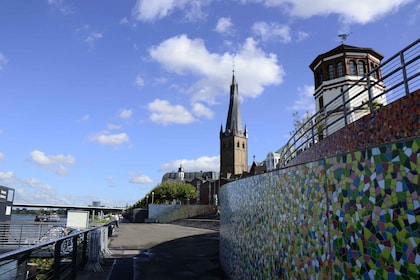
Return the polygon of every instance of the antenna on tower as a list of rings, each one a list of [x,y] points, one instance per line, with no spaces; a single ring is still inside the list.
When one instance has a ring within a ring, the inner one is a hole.
[[[343,33],[338,35],[339,38],[340,36],[341,40],[341,44],[343,44],[351,34],[352,32],[348,33]]]

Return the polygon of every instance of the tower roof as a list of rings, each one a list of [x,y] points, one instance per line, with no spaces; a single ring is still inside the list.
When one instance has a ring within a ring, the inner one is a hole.
[[[383,55],[377,52],[371,48],[364,48],[342,44],[337,47],[324,53],[317,56],[309,66],[311,70],[314,70],[315,66],[317,65],[319,61],[323,60],[325,58],[330,57],[334,55],[349,52],[364,53],[368,53],[382,61]]]
[[[242,123],[240,111],[238,91],[238,86],[233,70],[232,79],[232,83],[230,87],[230,100],[228,114],[226,123],[226,127],[225,131],[226,135],[241,135],[243,134],[242,129]]]

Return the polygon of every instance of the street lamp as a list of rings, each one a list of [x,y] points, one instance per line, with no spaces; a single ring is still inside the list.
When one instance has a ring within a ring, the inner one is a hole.
[[[152,192],[152,200],[151,204],[154,204],[154,192]]]
[[[146,208],[148,208],[148,201],[149,195],[146,195]]]

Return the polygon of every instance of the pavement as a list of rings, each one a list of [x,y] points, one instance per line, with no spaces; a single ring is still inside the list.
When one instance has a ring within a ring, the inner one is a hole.
[[[186,219],[169,224],[121,223],[119,228],[115,229],[108,245],[109,253],[104,259],[100,266],[87,266],[85,270],[78,275],[77,280],[117,280],[124,279],[142,280],[151,279],[155,280],[200,279],[207,280],[228,279],[224,273],[219,260],[219,239],[218,222],[213,220],[197,219]]]

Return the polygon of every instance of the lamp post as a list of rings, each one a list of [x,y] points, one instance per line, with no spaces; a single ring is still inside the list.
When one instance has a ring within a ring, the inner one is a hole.
[[[148,201],[149,195],[146,195],[146,208],[148,208]]]
[[[151,204],[154,204],[154,192],[152,192],[152,200]]]

